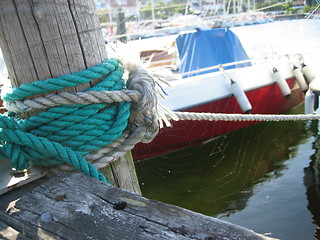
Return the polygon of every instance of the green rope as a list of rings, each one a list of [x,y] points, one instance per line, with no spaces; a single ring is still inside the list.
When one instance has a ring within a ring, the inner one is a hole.
[[[119,63],[113,59],[111,59],[96,66],[86,70],[69,75],[62,76],[58,78],[47,79],[46,81],[36,81],[29,84],[22,84],[20,87],[12,89],[12,93],[7,94],[3,98],[4,101],[13,102],[11,101],[20,100],[37,94],[46,93],[51,91],[55,91],[63,89],[67,87],[73,87],[81,84],[90,82],[93,79],[97,79],[102,78],[106,76],[111,72],[115,71],[119,67]]]
[[[82,156],[101,148],[109,144],[119,138],[128,125],[128,120],[130,116],[130,103],[126,102],[108,104],[104,103],[85,105],[66,105],[52,108],[24,120],[17,120],[3,116],[0,117],[0,138],[2,142],[0,149],[0,153],[4,156],[12,160],[12,167],[18,170],[22,170],[28,168],[30,164],[41,166],[50,166],[65,163],[71,164],[77,169],[90,176],[106,181],[102,174],[97,171],[92,164],[88,163]],[[41,94],[63,89],[67,87],[76,86],[88,82],[93,79],[102,79],[97,85],[86,91],[112,91],[125,89],[125,85],[122,79],[123,71],[118,62],[112,58],[103,63],[89,69],[74,74],[21,85],[20,87],[12,89],[11,93],[6,94],[2,99],[9,102],[23,99],[37,94]]]

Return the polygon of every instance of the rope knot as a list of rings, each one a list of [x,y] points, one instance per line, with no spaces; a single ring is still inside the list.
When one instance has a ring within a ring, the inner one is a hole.
[[[129,66],[129,76],[126,85],[122,77],[124,72],[118,61],[110,59],[94,67],[74,74],[21,85],[17,88],[8,88],[2,92],[2,96],[9,111],[22,112],[38,109],[47,109],[27,119],[17,121],[12,118],[1,116],[0,123],[0,137],[2,141],[0,153],[6,157],[12,159],[12,167],[21,170],[28,168],[30,164],[42,166],[49,166],[67,163],[89,175],[101,179],[106,180],[95,168],[104,166],[133,148],[139,142],[150,142],[157,134],[162,123],[163,118],[158,108],[157,92],[159,92],[156,81],[147,71],[134,64]],[[50,94],[46,96],[32,99],[25,99],[37,94],[43,94],[90,82],[93,79],[101,79],[98,84],[84,92]]]
[[[143,126],[147,127],[146,128],[146,138],[140,140],[143,142],[150,142],[157,134],[159,130],[159,120],[157,114],[157,103],[158,103],[155,86],[156,87],[155,81],[147,72],[147,71],[138,66],[133,70],[131,69],[127,83],[127,88],[131,90],[135,90],[139,92],[141,97],[138,102],[132,105],[131,113],[130,122],[134,124],[131,128]]]

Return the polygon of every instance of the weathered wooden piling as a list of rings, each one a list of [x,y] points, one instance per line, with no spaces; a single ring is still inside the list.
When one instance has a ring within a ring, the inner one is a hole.
[[[0,44],[7,67],[11,83],[15,87],[38,80],[43,80],[77,72],[96,65],[106,60],[107,56],[98,18],[95,12],[95,1],[69,0],[71,1],[57,0],[34,0],[30,1],[18,0],[4,0],[0,2]],[[126,159],[122,158],[117,163],[111,163],[103,172],[107,174],[106,178],[118,186],[135,192],[140,194],[140,189],[134,167],[133,161],[128,154]],[[64,89],[64,91],[82,91],[97,83],[93,80],[90,84],[85,84],[72,88]]]

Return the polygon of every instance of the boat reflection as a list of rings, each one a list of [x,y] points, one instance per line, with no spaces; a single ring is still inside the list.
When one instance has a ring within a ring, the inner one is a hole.
[[[220,214],[227,214],[244,209],[249,199],[252,195],[254,186],[258,183],[271,180],[282,175],[281,171],[286,168],[286,161],[295,156],[298,150],[298,146],[306,141],[311,135],[305,122],[264,122],[223,136],[212,140],[200,145],[163,156],[135,163],[143,194],[145,197],[176,205],[211,216],[216,216]]]
[[[313,155],[309,156],[311,161],[308,167],[304,168],[304,184],[306,188],[306,192],[308,203],[307,209],[312,213],[313,222],[317,227],[315,231],[314,235],[316,239],[320,239],[320,181],[320,146],[319,125],[319,121],[312,121],[309,128],[315,138],[315,140],[312,145],[312,148],[315,150]]]

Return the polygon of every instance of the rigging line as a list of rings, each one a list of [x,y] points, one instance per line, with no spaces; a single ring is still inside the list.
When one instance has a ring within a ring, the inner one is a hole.
[[[319,3],[318,6],[313,10],[311,14],[309,14],[307,18],[306,18],[304,22],[310,18],[310,17],[314,15],[315,12],[319,9],[320,5]]]

